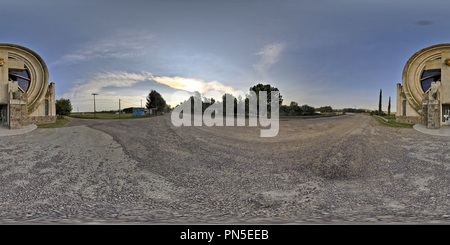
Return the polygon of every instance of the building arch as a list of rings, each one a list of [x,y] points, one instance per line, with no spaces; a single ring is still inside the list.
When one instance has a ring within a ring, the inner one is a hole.
[[[35,52],[28,48],[19,45],[0,43],[0,70],[0,84],[2,91],[0,94],[0,103],[3,107],[3,110],[7,110],[8,119],[2,121],[7,121],[10,128],[14,129],[32,123],[38,124],[52,122],[56,120],[55,96],[55,90],[54,83],[49,83],[49,74],[47,66],[43,59]],[[25,81],[29,81],[25,89]]]

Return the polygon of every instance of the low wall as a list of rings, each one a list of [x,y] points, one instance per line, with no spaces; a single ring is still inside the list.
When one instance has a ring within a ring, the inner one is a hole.
[[[19,100],[19,102],[14,101],[16,102],[14,104],[10,104],[10,111],[9,128],[12,129],[19,129],[23,126],[27,126],[28,124],[26,117],[27,119],[27,106],[26,104],[22,104]]]
[[[28,117],[28,123],[31,124],[35,124],[37,125],[42,124],[55,123],[56,121],[57,116],[32,116]]]
[[[400,123],[416,124],[420,124],[421,122],[421,118],[416,116],[396,116],[396,121]]]

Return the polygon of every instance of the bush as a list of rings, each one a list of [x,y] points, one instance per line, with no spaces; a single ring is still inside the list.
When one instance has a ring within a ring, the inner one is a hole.
[[[382,114],[380,115],[379,111],[375,110],[376,111],[371,111],[370,114],[371,116],[376,115],[384,117],[388,115],[384,112],[380,113]]]

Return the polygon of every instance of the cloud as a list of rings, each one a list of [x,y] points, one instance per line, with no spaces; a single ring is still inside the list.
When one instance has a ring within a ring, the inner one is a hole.
[[[226,93],[234,93],[235,89],[229,86],[224,85],[217,81],[206,82],[202,80],[198,79],[181,77],[156,76],[152,79],[158,83],[163,84],[170,87],[175,89],[187,91],[189,92],[193,92],[197,91],[203,94],[209,91],[220,91]]]
[[[69,65],[80,63],[85,61],[97,59],[118,58],[123,58],[141,56],[147,54],[147,48],[152,40],[153,39],[153,35],[145,33],[121,33],[113,36],[103,37],[99,39],[93,40],[87,43],[73,52],[64,55],[50,65],[54,66],[71,64]]]
[[[146,94],[150,91],[151,87],[150,85],[148,91],[142,91],[142,89],[133,89],[134,86],[142,82],[155,82],[169,87],[176,90],[181,90],[189,92],[193,92],[197,91],[203,94],[214,91],[234,94],[238,91],[217,81],[206,82],[199,79],[175,76],[176,77],[164,76],[155,76],[149,72],[133,73],[122,71],[114,71],[112,72],[102,72],[94,74],[88,79],[77,82],[73,88],[68,92],[63,94],[62,98],[70,99],[76,107],[80,107],[81,111],[85,111],[92,110],[92,93],[98,93],[97,99],[105,105],[98,110],[104,110],[117,109],[118,100],[128,101],[128,106],[136,106],[140,106],[140,100],[146,97]],[[122,92],[118,92],[117,88],[128,88],[126,93]],[[182,101],[175,102],[166,101],[174,105]],[[162,97],[170,98],[169,94]],[[129,104],[134,103],[133,105]]]
[[[264,71],[268,69],[273,65],[279,61],[280,56],[284,49],[285,49],[286,45],[282,43],[276,42],[277,43],[272,43],[265,46],[259,51],[255,54],[260,57],[260,59],[258,63],[253,65],[255,68],[260,71]]]
[[[152,80],[153,76],[149,73],[139,73],[117,72],[102,72],[94,75],[90,79],[76,83],[76,84],[72,89],[69,96],[74,98],[78,98],[82,97],[87,94],[90,95],[94,93],[106,92],[103,90],[108,87],[130,87],[140,82],[148,80]]]

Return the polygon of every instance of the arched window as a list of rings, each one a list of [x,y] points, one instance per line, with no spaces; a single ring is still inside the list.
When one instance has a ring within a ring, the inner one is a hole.
[[[26,65],[24,70],[10,70],[9,73],[9,79],[18,82],[18,86],[20,87],[23,92],[27,92],[30,86],[31,79],[30,78],[30,74]]]
[[[432,70],[424,70],[421,77],[420,82],[421,80],[421,85],[423,92],[425,92],[431,87],[431,83],[434,82],[440,81],[441,79],[441,70],[439,69],[434,69]]]

